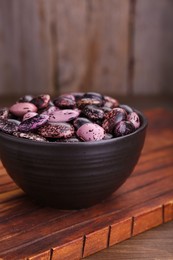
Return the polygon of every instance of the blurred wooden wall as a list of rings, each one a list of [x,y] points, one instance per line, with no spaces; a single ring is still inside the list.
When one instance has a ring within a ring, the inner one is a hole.
[[[19,95],[23,93],[59,93],[73,91],[98,91],[112,95],[159,94],[173,94],[173,0],[0,0],[0,96],[6,95]]]

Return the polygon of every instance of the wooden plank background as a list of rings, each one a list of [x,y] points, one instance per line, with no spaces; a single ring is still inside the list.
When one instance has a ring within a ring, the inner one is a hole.
[[[173,35],[172,31],[173,25],[173,0],[167,0],[54,0],[0,0],[0,97],[12,95],[21,95],[25,93],[31,93],[35,94],[44,92],[54,94],[72,91],[97,91],[112,95],[159,94],[173,94]]]
[[[135,62],[134,93],[145,94],[149,92],[153,94],[169,92],[167,93],[173,93],[173,25],[173,0],[138,0],[136,3],[135,32],[134,41],[135,44],[134,49]]]

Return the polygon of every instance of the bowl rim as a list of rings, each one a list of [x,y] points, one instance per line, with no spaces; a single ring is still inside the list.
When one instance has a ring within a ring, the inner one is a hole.
[[[132,136],[136,135],[138,133],[143,131],[148,125],[148,121],[145,115],[141,112],[136,109],[133,109],[133,111],[137,113],[139,116],[142,122],[141,126],[132,133],[130,133],[130,134],[118,137],[105,140],[94,141],[80,142],[60,142],[62,141],[56,142],[46,142],[38,141],[22,138],[17,137],[0,131],[0,137],[4,137],[9,140],[16,141],[16,143],[21,143],[25,144],[34,145],[39,146],[37,145],[44,146],[58,146],[56,147],[63,146],[73,146],[77,147],[82,146],[80,147],[99,145],[104,144],[115,143],[123,139],[125,139],[124,140],[129,138]]]

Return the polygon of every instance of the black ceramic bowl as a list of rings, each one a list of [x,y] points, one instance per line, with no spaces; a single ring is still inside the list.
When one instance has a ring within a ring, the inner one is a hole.
[[[0,157],[4,166],[11,177],[18,186],[30,196],[44,204],[62,209],[76,209],[89,207],[105,199],[123,184],[132,172],[139,158],[144,143],[147,125],[147,121],[143,115],[137,111],[140,116],[142,126],[133,133],[122,137],[107,140],[92,142],[70,143],[49,143],[33,141],[16,137],[0,132]]]

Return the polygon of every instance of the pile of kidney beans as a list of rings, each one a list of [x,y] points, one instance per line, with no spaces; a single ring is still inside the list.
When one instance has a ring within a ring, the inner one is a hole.
[[[23,96],[14,104],[8,108],[0,108],[0,131],[13,135],[20,138],[25,138],[36,141],[59,142],[81,142],[105,140],[130,134],[140,127],[140,119],[138,114],[129,106],[120,104],[117,100],[109,96],[104,96],[99,93],[91,92],[85,93],[77,93],[63,94],[52,100],[48,94],[44,94],[34,97],[30,95]]]

